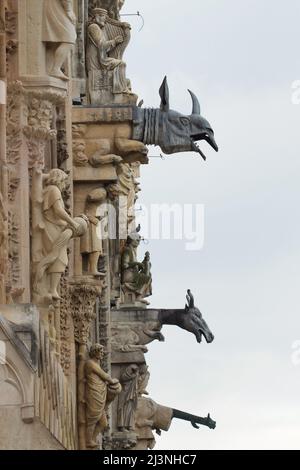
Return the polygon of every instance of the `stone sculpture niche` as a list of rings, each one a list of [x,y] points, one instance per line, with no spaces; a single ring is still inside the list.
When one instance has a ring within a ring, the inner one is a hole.
[[[100,8],[96,8],[92,10],[92,15],[87,30],[87,39],[86,66],[88,73],[88,102],[93,105],[122,104],[136,104],[137,97],[131,91],[130,81],[126,77],[126,64],[122,59],[125,50],[130,40],[130,24],[109,18],[107,10]]]
[[[98,343],[91,347],[89,354],[90,358],[85,362],[85,394],[86,416],[86,447],[91,449],[102,447],[97,440],[100,434],[102,434],[108,426],[107,412],[107,408],[109,405],[121,391],[121,386],[119,381],[110,377],[107,373],[105,373],[100,364],[104,354],[104,347]]]
[[[150,303],[145,299],[152,295],[152,278],[151,271],[150,252],[146,253],[143,261],[139,262],[137,259],[137,249],[141,240],[141,236],[137,231],[128,236],[125,248],[122,255],[121,262],[122,290],[122,296],[121,303],[123,308],[131,306],[144,308]]]
[[[76,31],[76,17],[73,10],[73,0],[44,0],[44,8],[42,32],[42,40],[47,44],[48,62],[48,73],[52,76],[64,80],[69,80],[69,78],[63,73],[62,68],[66,61],[76,41],[77,36]],[[52,53],[52,58],[49,57]]]
[[[61,277],[65,270],[68,264],[68,255],[67,250],[69,242],[72,238],[84,236],[88,228],[88,219],[83,214],[79,217],[73,218],[66,212],[62,195],[68,184],[68,175],[63,171],[59,169],[54,169],[44,176],[41,171],[34,170],[32,185],[32,254],[34,265],[33,289],[36,302],[46,301],[50,302],[60,300],[59,287]]]

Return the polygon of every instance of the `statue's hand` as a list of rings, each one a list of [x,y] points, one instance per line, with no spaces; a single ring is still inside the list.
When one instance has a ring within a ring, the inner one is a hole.
[[[113,158],[113,163],[118,164],[122,162],[123,160],[123,158],[117,155],[114,155]]]
[[[116,44],[120,44],[124,42],[124,40],[122,36],[120,35],[116,37],[115,40]]]
[[[120,382],[119,381],[118,379],[111,379],[109,383],[111,384],[109,385],[116,385]]]
[[[74,221],[73,222],[72,227],[74,232],[74,236],[80,236],[81,228],[80,224]]]

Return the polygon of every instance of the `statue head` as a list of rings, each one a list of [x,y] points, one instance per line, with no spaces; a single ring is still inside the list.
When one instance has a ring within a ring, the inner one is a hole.
[[[87,202],[102,202],[106,200],[107,196],[107,192],[105,188],[96,188],[90,192],[87,198]]]
[[[108,186],[107,191],[109,199],[113,201],[119,196],[120,192],[120,187],[119,183],[113,183]]]
[[[132,246],[133,248],[137,248],[139,245],[142,238],[140,234],[137,232],[132,232],[127,238],[127,244],[128,246]]]
[[[125,2],[125,0],[117,0],[117,6],[118,10],[121,10]]]
[[[46,177],[45,182],[45,186],[49,186],[52,185],[56,186],[61,190],[59,191],[64,191],[66,188],[68,184],[68,174],[63,171],[59,169],[52,169]]]
[[[108,11],[102,8],[96,8],[92,11],[93,17],[93,22],[97,23],[100,27],[104,27],[106,23],[108,15]]]
[[[98,343],[97,343],[92,346],[91,347],[89,353],[90,358],[100,360],[103,358],[104,354],[104,346]]]
[[[198,153],[205,159],[207,159],[196,143],[197,141],[206,140],[216,152],[219,150],[215,140],[213,130],[210,124],[201,114],[201,110],[199,101],[195,94],[189,90],[192,100],[192,113],[189,115],[183,115],[176,111],[170,109],[169,92],[166,76],[159,90],[161,101],[160,107],[162,119],[162,126],[159,135],[159,145],[164,153],[169,154],[188,151],[194,151]]]

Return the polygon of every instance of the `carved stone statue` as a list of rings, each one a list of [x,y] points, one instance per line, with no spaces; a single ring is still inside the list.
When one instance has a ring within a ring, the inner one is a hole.
[[[138,393],[139,397],[143,395],[149,395],[147,391],[147,387],[149,382],[150,376],[149,368],[148,367],[146,363],[140,366],[139,372],[138,389]]]
[[[120,223],[121,229],[126,231],[125,237],[121,237],[126,239],[126,235],[134,230],[135,222],[135,203],[137,199],[137,194],[140,190],[139,185],[135,177],[131,164],[123,162],[117,165],[117,169],[118,183],[112,183],[108,188],[108,194],[111,200],[119,197],[119,209],[121,218]]]
[[[124,94],[131,95],[130,85],[126,77],[126,64],[122,61],[122,56],[130,38],[130,27],[127,23],[123,23],[109,19],[107,11],[101,8],[95,8],[93,11],[93,16],[88,27],[86,62],[88,73],[88,78],[89,100],[91,104],[111,104],[115,102],[121,103]],[[123,46],[118,48],[118,44]],[[115,95],[120,95],[120,99]]]
[[[87,231],[88,225],[88,220],[84,215],[73,219],[66,211],[62,195],[68,183],[68,175],[60,169],[53,169],[45,177],[41,208],[40,220],[36,220],[37,226],[33,229],[41,231],[41,246],[40,259],[36,267],[34,286],[35,293],[50,300],[60,300],[58,289],[61,277],[65,270],[68,264],[68,259],[67,248],[71,238],[82,236]]]
[[[68,80],[68,78],[62,71],[62,67],[64,64],[76,41],[77,36],[76,31],[76,17],[73,10],[73,0],[44,0],[44,12],[43,19],[42,40],[48,44],[53,44],[55,48],[54,53],[54,58],[48,74],[50,75],[63,80]]]
[[[119,397],[118,404],[118,411],[117,415],[118,429],[120,432],[129,431],[134,431],[135,427],[135,415],[137,406],[138,394],[139,367],[135,364],[130,364],[121,374],[120,380],[122,387],[122,391]]]
[[[150,303],[145,298],[152,295],[152,276],[150,271],[151,267],[149,251],[147,252],[142,263],[137,261],[137,249],[141,240],[141,236],[137,233],[133,233],[128,237],[124,251],[122,255],[121,267],[122,275],[122,287],[125,297],[125,303],[127,303],[126,298],[130,294],[135,296],[135,300],[147,305]]]
[[[103,359],[104,349],[100,344],[96,344],[90,348],[90,358],[85,364],[85,373],[86,387],[85,392],[86,414],[86,447],[90,448],[94,448],[98,447],[97,440],[98,435],[104,432],[108,425],[106,410],[108,406],[121,391],[121,386],[118,380],[111,378],[108,374],[104,372],[99,363]]]
[[[101,219],[105,218],[103,213],[102,216],[99,211],[101,203],[105,201],[107,197],[107,191],[103,188],[98,188],[91,191],[87,197],[85,209],[85,214],[89,221],[89,226],[86,234],[81,239],[81,253],[84,255],[88,255],[88,273],[95,276],[106,275],[98,271],[98,262],[101,255],[103,255],[102,237],[101,228]]]

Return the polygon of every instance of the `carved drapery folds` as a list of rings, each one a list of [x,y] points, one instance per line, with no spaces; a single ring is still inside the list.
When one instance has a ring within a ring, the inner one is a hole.
[[[96,344],[90,348],[89,354],[90,358],[84,363],[85,391],[85,411],[84,415],[85,425],[85,447],[93,449],[96,448],[102,448],[102,443],[99,439],[100,435],[102,436],[108,426],[107,409],[109,405],[121,391],[121,386],[118,380],[112,378],[109,374],[105,373],[100,364],[104,353],[104,348],[100,344]]]
[[[63,71],[62,69],[74,44],[75,44],[77,35],[76,30],[76,17],[73,10],[73,4],[72,0],[44,0],[42,35],[42,40],[47,44],[48,50],[48,74],[59,79],[65,80],[69,79]],[[52,57],[50,60],[50,54],[52,51]]]
[[[122,386],[122,391],[120,394],[118,401],[118,412],[117,416],[118,430],[120,432],[133,432],[135,429],[135,416],[137,405],[138,394],[139,374],[139,368],[137,364],[132,364],[125,367],[122,371],[120,377],[120,382]]]
[[[34,269],[33,288],[37,302],[54,302],[61,299],[58,289],[62,275],[68,265],[68,244],[72,238],[83,236],[87,232],[88,222],[85,216],[73,218],[66,212],[62,194],[68,183],[68,175],[60,169],[53,169],[46,175],[35,169],[33,174],[32,195],[32,220],[33,234],[32,245]]]
[[[85,214],[89,220],[89,224],[87,232],[81,239],[80,249],[82,256],[86,257],[88,274],[96,277],[105,276],[105,272],[99,272],[99,261],[101,256],[103,259],[103,237],[101,223],[105,216],[105,211],[101,209],[107,198],[107,191],[103,188],[96,188],[87,195],[85,207]]]

